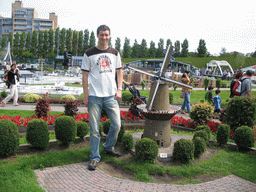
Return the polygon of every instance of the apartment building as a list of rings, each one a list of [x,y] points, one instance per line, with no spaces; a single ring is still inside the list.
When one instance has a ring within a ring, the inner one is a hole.
[[[41,30],[42,31],[47,31],[51,29],[56,30],[58,26],[58,16],[53,13],[49,13],[49,19],[44,19],[38,18],[38,14],[34,8],[27,8],[23,7],[23,4],[21,0],[16,0],[12,5],[12,17],[10,18],[5,18],[1,16],[0,17],[0,38],[1,40],[3,34],[5,34],[8,36],[11,31],[13,35],[17,33],[16,32],[20,33],[24,32],[29,33],[27,32],[33,33],[31,32],[35,30],[37,31]]]

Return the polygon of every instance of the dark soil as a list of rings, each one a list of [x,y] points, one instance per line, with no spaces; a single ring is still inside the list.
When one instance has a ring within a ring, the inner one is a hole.
[[[51,142],[48,147],[44,150],[40,150],[32,148],[29,146],[21,146],[16,150],[15,154],[7,158],[0,158],[0,161],[5,159],[12,160],[16,158],[16,155],[21,156],[37,154],[40,154],[48,152],[52,152],[70,150],[90,146],[89,138],[87,138],[83,141],[77,139],[72,145],[68,146],[64,146],[56,142]],[[99,163],[99,169],[103,170],[106,173],[112,176],[124,179],[135,180],[134,176],[132,172],[124,169],[113,164],[104,162],[103,161]],[[159,175],[151,175],[152,179],[157,183],[164,183],[169,184],[175,182],[183,181],[185,179],[173,175],[167,174],[163,176]],[[195,163],[207,160],[213,156],[222,148],[211,142],[211,146],[207,148],[206,152],[196,159],[191,163]],[[223,175],[198,175],[190,180],[197,180],[202,182],[206,182],[210,181],[224,177]],[[124,153],[121,148],[122,147],[117,146],[116,149],[122,153],[122,157],[118,160],[127,161],[131,160],[134,156],[133,154],[128,152]],[[180,166],[182,163],[175,163],[169,160],[163,161],[158,160],[155,165],[170,166]],[[237,147],[234,145],[229,145],[228,148],[232,151],[237,151]],[[250,150],[245,153],[256,154],[256,150]]]

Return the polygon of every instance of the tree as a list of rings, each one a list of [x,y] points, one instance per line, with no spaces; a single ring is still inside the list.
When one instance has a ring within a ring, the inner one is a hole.
[[[55,44],[54,49],[54,53],[57,55],[61,54],[59,52],[59,46],[60,40],[59,42],[60,36],[60,31],[58,27],[55,31],[54,40],[55,38],[54,42],[54,46]]]
[[[221,49],[220,56],[225,56],[227,54],[226,49],[227,48],[223,47]]]
[[[72,55],[77,56],[78,50],[78,35],[77,31],[73,31],[72,46]]]
[[[60,32],[59,45],[59,54],[62,55],[63,55],[65,50],[66,50],[66,45],[65,47],[66,43],[65,44],[66,40],[66,29],[64,28],[62,28]]]
[[[79,35],[78,40],[78,55],[82,56],[84,54],[83,47],[83,31],[79,31],[78,37]]]
[[[43,57],[43,51],[44,53],[43,48],[43,33],[40,29],[38,36],[38,57],[41,58]]]
[[[200,57],[205,57],[207,54],[207,50],[205,41],[202,39],[200,39],[198,48],[197,49],[199,58]]]
[[[54,39],[54,32],[51,28],[48,32],[48,53],[53,53]]]
[[[18,32],[16,32],[15,36],[14,34],[13,47],[13,55],[16,59],[19,55],[19,48],[20,36]]]
[[[164,57],[164,40],[161,38],[159,41],[157,50],[156,55],[156,57],[161,58],[159,57]]]
[[[131,52],[131,57],[134,58],[138,58],[139,56],[139,46],[140,48],[139,43],[138,45],[136,38],[133,46],[131,49],[132,49]]]
[[[25,52],[25,47],[26,37],[26,33],[23,31],[20,36],[19,51],[18,57],[20,57],[18,58],[22,57],[22,54],[24,50]]]
[[[156,56],[157,48],[156,50],[155,44],[152,40],[150,43],[149,53],[149,57],[151,58],[155,58]]]
[[[72,43],[72,33],[73,33],[70,27],[67,31],[66,38],[66,51],[71,52],[72,50],[72,45],[71,47]]]
[[[30,52],[32,53],[34,58],[37,56],[37,47],[38,43],[37,32],[35,30],[32,32],[31,45]]]
[[[47,57],[49,45],[48,33],[49,32],[45,31],[43,33],[43,44],[42,57],[45,58]]]
[[[5,34],[3,34],[1,44],[1,50],[4,50],[7,45],[7,38]]]
[[[118,36],[115,42],[115,49],[119,51],[120,53],[121,49],[121,40]]]
[[[185,39],[182,44],[182,48],[181,55],[183,57],[188,57],[188,48],[189,44],[188,46],[188,41],[189,40]]]
[[[175,57],[179,57],[180,55],[180,41],[177,40],[174,45],[174,49],[175,51],[174,55]]]
[[[96,44],[96,40],[94,32],[92,31],[90,36],[89,45],[90,48],[95,46]]]
[[[89,31],[86,29],[84,32],[83,47],[83,52],[85,52],[88,48],[89,50],[90,45],[89,47]]]
[[[166,52],[170,44],[172,47],[172,43],[170,39],[167,39],[166,46]]]
[[[25,45],[25,49],[26,51],[30,51],[31,45],[31,34],[32,33],[28,32],[26,38]]]
[[[8,36],[8,42],[10,42],[10,46],[12,52],[13,50],[13,34],[11,31]]]
[[[130,40],[126,37],[125,36],[125,41],[123,49],[123,57],[126,58],[130,58],[131,56],[131,51]]]
[[[146,58],[148,55],[148,51],[147,44],[145,39],[143,39],[139,48],[139,57],[142,58]]]

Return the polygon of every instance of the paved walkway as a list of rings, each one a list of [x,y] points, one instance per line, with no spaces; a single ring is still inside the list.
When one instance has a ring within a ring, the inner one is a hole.
[[[80,163],[74,164],[57,167],[47,168],[43,170],[35,170],[38,180],[39,184],[45,191],[50,192],[60,191],[61,192],[81,191],[100,192],[125,192],[130,191],[135,192],[139,191],[144,192],[151,192],[155,191],[160,192],[175,191],[179,192],[184,191],[198,191],[235,192],[245,191],[252,192],[256,192],[256,184],[253,183],[238,177],[234,175],[230,175],[226,177],[212,181],[199,184],[179,185],[148,183],[139,182],[127,180],[122,179],[110,176],[98,168],[96,171],[89,171],[87,168],[87,162]],[[23,104],[19,106],[14,106],[10,104],[7,104],[6,107],[1,107],[1,109],[16,110],[34,110],[36,105],[30,104]],[[63,105],[51,105],[51,111],[64,111]],[[87,112],[87,109],[83,106],[79,108],[79,112]],[[128,108],[121,108],[121,110],[128,110]],[[182,114],[176,114],[180,116]]]

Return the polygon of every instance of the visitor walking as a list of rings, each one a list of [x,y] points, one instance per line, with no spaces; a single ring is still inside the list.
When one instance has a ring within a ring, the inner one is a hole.
[[[251,78],[253,74],[251,70],[247,70],[244,77],[242,77],[240,81],[242,82],[241,85],[241,95],[239,96],[246,96],[251,97],[252,86],[251,79]]]
[[[181,108],[181,112],[182,114],[186,113],[185,109],[187,109],[187,113],[189,113],[191,109],[190,102],[190,98],[192,89],[184,87],[182,87],[182,92],[186,92],[185,93],[184,101]],[[191,85],[190,77],[190,73],[189,71],[185,71],[184,75],[183,73],[182,80],[181,78],[182,83],[186,84]]]
[[[19,106],[18,102],[17,104],[18,98],[18,94],[17,85],[19,78],[19,69],[18,69],[16,64],[12,64],[11,66],[11,70],[8,71],[7,75],[7,79],[6,79],[8,86],[9,89],[10,87],[10,94],[2,101],[2,105],[4,108],[6,104],[12,97],[13,99],[13,105],[15,106]]]
[[[103,145],[105,153],[118,157],[122,155],[114,150],[118,135],[121,125],[120,113],[119,106],[117,100],[121,98],[122,94],[122,79],[123,81],[121,58],[119,53],[116,49],[109,47],[108,43],[110,38],[110,31],[109,27],[105,25],[98,26],[97,33],[98,43],[96,47],[91,48],[85,52],[82,62],[81,69],[83,72],[82,80],[83,84],[84,96],[84,102],[88,110],[90,121],[89,119],[90,135],[90,146],[91,150],[90,161],[88,167],[89,170],[95,170],[100,159],[99,146],[101,137],[99,130],[99,125],[102,108],[104,108],[108,115],[111,121],[111,123],[106,141]],[[117,70],[117,78],[118,86],[116,85],[115,78],[115,74]],[[90,83],[89,92],[88,94],[88,79]]]

